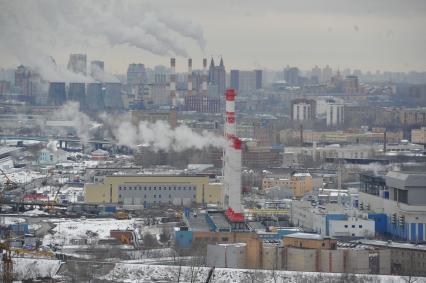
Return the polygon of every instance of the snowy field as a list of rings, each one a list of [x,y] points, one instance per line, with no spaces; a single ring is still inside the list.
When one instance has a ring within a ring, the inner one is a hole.
[[[34,179],[43,178],[47,176],[41,173],[29,170],[15,169],[16,170],[7,173],[7,175],[11,180],[12,181],[18,183],[28,183],[34,180]],[[2,180],[3,182],[3,177]]]
[[[15,280],[26,280],[38,278],[48,278],[52,277],[56,275],[62,263],[58,260],[44,259],[37,258],[37,259],[28,258],[12,257],[13,263],[13,271]],[[2,263],[0,263],[2,269]]]
[[[346,282],[361,282],[388,283],[411,282],[421,283],[426,282],[426,278],[411,278],[399,276],[373,275],[359,275],[347,274],[325,273],[282,271],[277,271],[234,269],[216,268],[213,274],[212,282],[221,283],[226,283],[230,282],[237,283],[253,282],[296,283],[323,282],[335,283]],[[178,282],[178,277],[180,282],[205,282],[209,269],[205,267],[195,267],[156,265],[121,263],[117,263],[109,274],[98,279],[110,281],[111,282]]]
[[[110,237],[110,230],[122,230],[129,229],[136,230],[137,233],[143,225],[143,220],[139,219],[119,220],[108,218],[99,218],[95,219],[51,219],[50,222],[57,226],[52,230],[56,233],[53,235],[46,235],[43,240],[43,245],[53,244],[68,245],[72,239],[105,239]]]
[[[2,216],[0,218],[0,224],[10,225],[11,224],[24,223],[25,221],[25,219],[21,218]]]

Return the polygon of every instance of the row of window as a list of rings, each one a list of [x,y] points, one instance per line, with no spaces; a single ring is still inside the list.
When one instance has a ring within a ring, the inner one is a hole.
[[[157,198],[158,195],[158,198],[162,198],[162,195],[160,194],[157,195],[155,194],[154,193],[153,198]],[[146,193],[144,196],[145,200],[147,197]],[[120,193],[119,198],[122,198],[122,196]],[[196,197],[196,195],[193,195],[194,200]],[[169,194],[169,198],[171,198],[171,194]]]
[[[355,228],[357,226],[355,225],[351,225],[352,228]],[[359,227],[357,228],[362,228],[362,225],[358,225]],[[345,228],[348,228],[348,225],[344,225]]]
[[[157,186],[148,186],[150,187],[143,186],[145,187],[139,186],[129,187],[123,186],[119,186],[119,190],[122,191],[130,190],[129,191],[135,190],[143,191],[141,190],[148,191],[146,190],[150,191],[152,190],[156,191],[158,189],[159,191],[163,190],[165,191],[170,190],[168,191],[175,190],[173,191],[180,190],[191,190],[195,191],[196,190],[195,186],[193,187],[184,187],[176,186],[170,187],[172,186],[166,187],[167,186],[161,187],[160,185],[157,189]]]

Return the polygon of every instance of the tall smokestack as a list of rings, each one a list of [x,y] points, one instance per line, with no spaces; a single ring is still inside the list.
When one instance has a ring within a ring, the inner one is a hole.
[[[203,58],[203,62],[202,79],[202,95],[208,95],[207,86],[207,76],[208,78],[207,71],[207,58]]]
[[[175,71],[176,63],[175,58],[171,58],[170,63],[171,70],[170,71],[170,96],[172,101],[172,105],[175,106],[176,106],[176,75]]]
[[[188,60],[188,68],[187,83],[187,87],[188,95],[192,95],[192,60],[190,57]]]
[[[224,136],[230,142],[224,151],[223,163],[224,187],[224,198],[223,202],[224,208],[232,208],[234,212],[239,213],[243,211],[241,203],[241,165],[242,161],[241,140],[236,135],[235,103],[235,98],[236,94],[234,89],[227,89],[225,93],[226,101],[225,126]]]
[[[383,151],[385,155],[387,151],[387,129],[385,129],[384,132],[384,140]]]
[[[225,110],[226,108],[225,119],[225,137],[229,139],[233,137],[236,137],[236,129],[235,108],[235,98],[236,94],[234,90],[235,89],[227,89],[225,93],[226,103]]]

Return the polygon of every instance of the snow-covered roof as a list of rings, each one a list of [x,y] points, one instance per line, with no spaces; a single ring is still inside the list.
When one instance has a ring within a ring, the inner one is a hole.
[[[306,239],[317,240],[321,240],[325,239],[320,235],[318,234],[304,233],[300,232],[301,233],[295,233],[287,235],[285,236],[288,237],[295,238]]]

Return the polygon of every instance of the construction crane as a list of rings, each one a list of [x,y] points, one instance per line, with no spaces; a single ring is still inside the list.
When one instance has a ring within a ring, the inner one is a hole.
[[[18,184],[17,183],[12,181],[6,174],[2,169],[0,169],[0,173],[2,174],[6,181],[5,184],[5,189],[8,190],[12,190],[17,188],[18,186]]]

